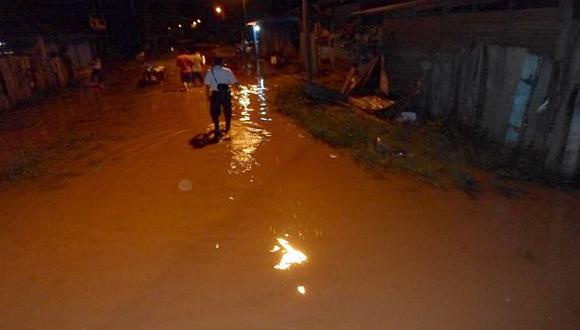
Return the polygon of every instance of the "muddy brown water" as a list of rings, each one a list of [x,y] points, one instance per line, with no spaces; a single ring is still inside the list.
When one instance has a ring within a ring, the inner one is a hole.
[[[38,181],[24,182],[0,193],[0,329],[580,329],[579,195],[528,185],[525,194],[514,200],[487,190],[475,199],[453,189],[438,189],[396,174],[379,179],[358,166],[350,157],[316,140],[270,108],[274,89],[285,80],[248,78],[235,95],[235,119],[230,140],[193,150],[188,140],[210,127],[203,90],[179,93],[176,75],[173,71],[166,83],[130,98],[105,95],[109,111],[122,107],[132,107],[137,115],[123,127],[123,139],[105,142],[102,166],[95,166],[47,190]]]

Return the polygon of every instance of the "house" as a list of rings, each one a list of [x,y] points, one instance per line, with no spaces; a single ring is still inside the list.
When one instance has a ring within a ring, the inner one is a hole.
[[[380,29],[381,39],[376,51],[384,55],[391,91],[400,93],[418,84],[424,89],[425,109],[433,118],[453,118],[466,125],[484,130],[490,139],[514,148],[533,149],[543,154],[546,168],[572,178],[580,174],[580,22],[580,2],[572,0],[542,0],[534,1],[512,0],[418,0],[414,1],[390,1],[385,5],[359,4],[359,8],[351,12],[351,19],[357,24],[374,24]],[[343,13],[345,8],[357,7],[348,1],[329,1],[333,4],[332,13]],[[344,17],[336,17],[337,22],[344,21]]]

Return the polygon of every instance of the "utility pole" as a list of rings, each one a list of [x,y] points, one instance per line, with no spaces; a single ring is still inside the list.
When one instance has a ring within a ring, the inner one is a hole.
[[[306,79],[308,82],[312,81],[313,76],[312,69],[312,59],[311,48],[310,33],[309,14],[308,16],[309,9],[309,5],[308,0],[302,0],[302,22],[304,37],[305,66],[306,72]]]

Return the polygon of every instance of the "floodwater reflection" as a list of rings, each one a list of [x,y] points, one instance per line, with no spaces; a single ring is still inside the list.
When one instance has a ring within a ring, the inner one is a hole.
[[[297,285],[297,290],[300,294],[304,295],[306,294],[306,290],[304,286],[300,285],[298,287]]]
[[[239,121],[240,125],[233,127],[232,132],[231,148],[232,158],[228,172],[231,174],[242,174],[248,172],[255,166],[259,164],[254,155],[259,146],[270,138],[271,133],[264,128],[260,122],[267,122],[271,121],[268,112],[266,90],[263,78],[259,78],[258,83],[251,85],[242,85],[233,94],[235,104],[239,110]]]
[[[302,252],[296,249],[286,240],[281,238],[277,238],[279,245],[275,245],[274,248],[269,252],[275,252],[282,251],[282,257],[278,263],[274,267],[274,269],[281,270],[287,270],[296,265],[301,264],[307,261],[307,256]]]

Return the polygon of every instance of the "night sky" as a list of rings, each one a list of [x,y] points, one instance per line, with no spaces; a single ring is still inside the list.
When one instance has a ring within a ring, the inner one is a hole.
[[[167,35],[167,26],[187,25],[191,24],[191,20],[199,18],[205,22],[196,31],[197,37],[215,34],[215,25],[220,23],[223,31],[228,31],[235,36],[242,25],[242,0],[72,0],[3,0],[0,4],[0,37],[7,40],[23,37],[31,37],[36,35],[85,34],[100,35],[90,28],[89,17],[105,17],[107,22],[107,34],[101,32],[100,36],[107,39],[121,53],[129,55],[144,45],[144,40],[153,35]],[[269,15],[283,15],[290,9],[300,6],[300,0],[247,0],[248,20],[259,18]],[[213,14],[213,7],[219,4],[224,10],[225,16],[220,19]],[[182,33],[181,37],[193,37]]]

